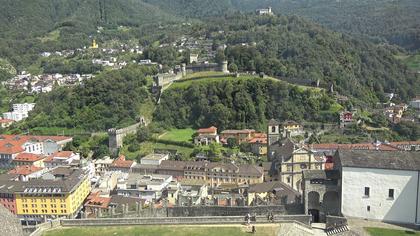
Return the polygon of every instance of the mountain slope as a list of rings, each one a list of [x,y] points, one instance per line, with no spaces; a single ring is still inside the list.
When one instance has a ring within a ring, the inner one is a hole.
[[[355,35],[368,37],[377,41],[385,41],[402,46],[408,49],[416,49],[420,48],[420,16],[420,5],[418,0],[343,0],[339,1],[325,0],[215,0],[211,1],[193,0],[143,0],[149,3],[153,4],[174,14],[191,17],[202,17],[222,15],[228,12],[239,11],[253,12],[255,9],[262,8],[272,7],[274,12],[278,14],[289,15],[297,15],[311,19],[333,30],[348,33]]]
[[[147,23],[155,23],[161,21],[170,21],[177,18],[161,10],[157,7],[143,2],[140,0],[38,0],[34,1],[30,0],[3,0],[0,12],[0,38],[40,36],[61,26],[70,26],[75,28],[79,31],[88,32],[95,30],[98,25],[110,24],[117,25],[137,25]]]

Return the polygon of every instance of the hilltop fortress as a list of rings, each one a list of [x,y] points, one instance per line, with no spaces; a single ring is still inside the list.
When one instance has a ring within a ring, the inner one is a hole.
[[[154,84],[154,90],[160,90],[164,86],[174,81],[179,80],[186,76],[187,74],[192,73],[208,71],[222,72],[226,74],[229,73],[228,68],[228,61],[223,61],[220,63],[209,63],[195,64],[191,64],[187,66],[186,64],[182,64],[181,66],[177,66],[172,73],[164,73],[158,74],[153,78]]]

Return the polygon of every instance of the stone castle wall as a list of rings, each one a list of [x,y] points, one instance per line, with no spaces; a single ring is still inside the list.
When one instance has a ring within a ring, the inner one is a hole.
[[[118,148],[122,147],[124,137],[129,134],[135,134],[137,131],[138,127],[142,125],[146,125],[145,121],[142,117],[141,121],[135,124],[121,129],[117,129],[113,128],[108,130],[109,140],[109,148],[111,152],[111,153],[115,154],[117,152]]]

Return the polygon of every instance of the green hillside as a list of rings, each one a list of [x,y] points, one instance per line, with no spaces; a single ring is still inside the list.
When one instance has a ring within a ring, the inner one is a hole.
[[[254,77],[231,78],[219,78],[194,80],[193,84],[188,81],[180,82],[185,85],[175,84],[164,92],[155,112],[154,119],[169,127],[183,128],[190,127],[203,127],[215,125],[222,130],[229,128],[247,128],[251,127],[263,130],[268,119],[275,118],[283,120],[292,119],[296,120],[335,121],[337,113],[331,109],[337,105],[324,91],[313,89],[303,89],[296,86],[291,86],[284,82]]]
[[[400,45],[408,49],[416,49],[420,48],[420,30],[418,26],[420,23],[420,5],[417,0],[368,0],[364,1],[356,0],[344,0],[340,1],[322,0],[214,0],[210,1],[196,0],[185,1],[183,0],[144,0],[161,8],[182,16],[195,17],[219,16],[229,12],[238,11],[252,12],[260,8],[265,8],[271,6],[276,14],[291,15],[298,15],[315,21],[333,30],[369,38],[377,42],[387,41],[391,43]]]
[[[150,5],[139,0],[39,0],[35,1],[27,0],[3,0],[0,12],[0,38],[18,37],[18,38],[43,35],[57,28],[66,27],[74,28],[78,31],[87,32],[92,32],[99,25],[138,25],[146,23],[155,23],[161,21],[169,21],[175,18],[154,6]]]

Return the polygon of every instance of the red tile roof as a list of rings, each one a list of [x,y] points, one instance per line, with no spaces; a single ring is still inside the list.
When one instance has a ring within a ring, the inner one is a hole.
[[[0,119],[0,123],[13,123],[14,121],[15,120],[7,119]]]
[[[396,151],[400,150],[400,149],[394,146],[387,144],[382,144],[376,145],[372,143],[368,143],[348,144],[344,144],[328,143],[325,143],[321,144],[314,144],[310,145],[310,148],[315,149],[337,150],[339,149],[350,150],[370,150],[391,151]]]
[[[28,162],[33,162],[41,160],[45,157],[44,156],[30,153],[21,153],[17,155],[13,161]]]
[[[119,156],[116,160],[115,158],[114,162],[111,165],[111,167],[124,168],[130,168],[134,163],[134,161],[128,160],[126,160],[124,155]]]
[[[42,167],[38,167],[31,165],[24,165],[22,166],[18,166],[8,172],[8,174],[24,175],[28,175],[39,171],[43,169]]]
[[[24,145],[19,142],[8,140],[0,140],[0,153],[5,154],[17,154],[23,152],[24,150],[22,147],[22,145]]]
[[[0,153],[5,154],[16,154],[24,151],[25,150],[21,147],[27,142],[41,142],[47,140],[52,140],[56,142],[67,140],[72,138],[71,137],[63,136],[44,136],[22,135],[12,135],[0,134]]]
[[[241,130],[225,130],[220,133],[222,134],[246,134],[255,133],[255,130],[251,129],[245,129]]]
[[[91,193],[88,197],[85,204],[83,205],[90,207],[95,207],[100,208],[107,209],[111,201],[111,198],[109,197],[100,197],[98,192],[95,193]]]
[[[67,158],[70,158],[74,153],[71,151],[62,151],[54,153],[43,160],[45,161],[43,162],[50,162],[54,161],[55,156],[56,157],[69,159]]]
[[[252,144],[256,143],[267,144],[267,137],[256,137],[254,138],[253,138],[248,142]]]
[[[217,128],[213,126],[212,126],[208,128],[206,128],[198,129],[197,133],[201,134],[208,133],[217,133]]]

